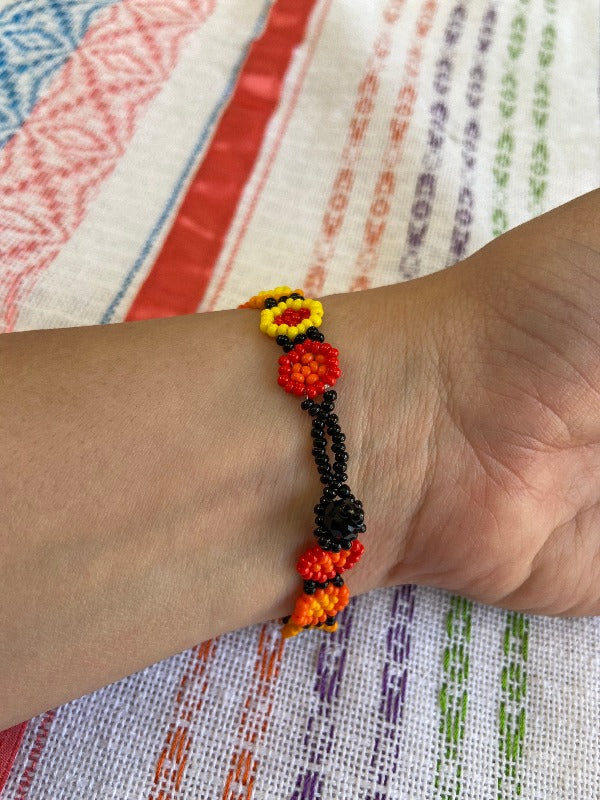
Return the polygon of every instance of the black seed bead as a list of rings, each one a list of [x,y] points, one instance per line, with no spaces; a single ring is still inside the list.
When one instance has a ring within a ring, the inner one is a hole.
[[[287,344],[289,344],[290,341],[286,335],[278,335],[276,338],[276,343],[281,346],[283,346]]]
[[[362,524],[358,529],[361,533],[365,532],[367,530],[367,526],[364,524]]]
[[[320,481],[324,484],[329,484],[330,482],[330,478],[327,476],[321,476]]]
[[[328,487],[323,490],[323,500],[330,500],[334,499],[336,495],[336,491],[330,487]]]
[[[264,302],[264,308],[269,309],[270,309],[277,305],[277,301],[273,298],[267,298]]]
[[[310,398],[305,398],[301,403],[301,407],[303,410],[307,410],[311,408],[314,404],[314,401]]]
[[[286,623],[290,621],[291,615],[288,615],[281,618],[281,622],[284,624],[288,624]]]
[[[293,349],[294,345],[291,343],[284,345],[283,348],[284,352],[289,352]]]
[[[345,484],[340,487],[340,488],[338,493],[341,498],[347,498],[350,494],[350,490],[349,485]]]
[[[322,515],[318,515],[315,520],[317,525],[323,525],[324,521],[324,517]]]
[[[337,425],[339,421],[339,417],[335,414],[330,414],[327,420],[327,424],[331,426]]]
[[[323,396],[325,401],[330,402],[334,402],[337,398],[337,393],[335,390],[331,389],[325,392]]]
[[[326,450],[324,446],[322,447],[313,447],[311,453],[315,458],[320,457],[326,453]]]
[[[341,575],[337,575],[332,579],[331,583],[337,587],[340,587],[345,584]]]
[[[319,411],[319,407],[318,404],[314,404],[309,410],[308,412],[311,417],[315,417],[317,416]]]
[[[321,503],[319,503],[314,506],[313,511],[315,514],[319,514],[323,511],[323,507]]]
[[[316,337],[319,336],[319,329],[313,326],[310,326],[305,332],[307,337],[312,340],[316,340]]]
[[[332,475],[333,475],[330,467],[328,465],[326,466],[319,466],[318,468],[318,472],[320,476],[326,477],[331,480]]]
[[[332,435],[332,440],[334,444],[341,444],[345,442],[346,438],[344,434],[342,433],[337,433]]]
[[[336,452],[335,455],[335,461],[340,464],[345,464],[349,461],[349,457],[348,453],[344,451],[345,452]]]
[[[295,293],[290,294],[290,299],[304,299],[302,295],[294,292]]]
[[[313,532],[313,533],[316,538],[320,538],[325,537],[327,536],[327,532],[324,528],[320,527],[316,527]]]
[[[336,443],[332,445],[332,452],[340,454],[345,453],[346,453],[346,449],[344,444],[342,443]]]
[[[312,424],[312,429],[315,430],[320,430],[320,431],[324,430],[325,426],[325,422],[317,417],[313,419]]]
[[[307,338],[305,334],[298,334],[295,338],[294,343],[295,341],[295,344],[303,343]]]
[[[335,616],[328,616],[326,620],[326,625],[329,626],[333,625],[335,622]]]
[[[288,296],[286,295],[284,295],[280,297],[279,296],[278,303],[287,301],[288,300]]]
[[[335,553],[339,553],[342,548],[341,544],[338,542],[333,542],[331,545],[331,551]]]
[[[340,482],[345,482],[348,478],[348,477],[347,473],[343,472],[344,473],[335,471],[335,479]]]
[[[329,470],[330,464],[329,459],[325,454],[324,456],[315,458],[315,463],[317,467],[327,467]]]
[[[331,489],[335,491],[334,498],[338,493],[339,489],[343,481],[339,480],[338,481],[337,475],[335,480],[331,482],[330,487]]]
[[[323,441],[327,441],[325,439],[325,434],[324,436],[323,430],[316,427],[312,427],[311,432],[311,437],[314,439],[323,439]]]
[[[320,333],[318,333],[318,335],[314,337],[313,337],[315,341],[317,341],[321,343],[324,342],[325,339],[324,334]]]
[[[305,580],[304,583],[304,592],[307,594],[314,594],[316,590],[316,582],[311,580]]]
[[[323,401],[320,406],[320,416],[327,418],[329,414],[333,411],[334,406],[333,403],[330,403]]]

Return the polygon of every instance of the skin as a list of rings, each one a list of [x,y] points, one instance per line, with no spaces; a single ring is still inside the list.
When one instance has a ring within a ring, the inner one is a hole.
[[[302,584],[292,565],[312,541],[312,510],[321,488],[310,454],[309,417],[275,384],[277,346],[258,331],[258,311],[238,310],[142,322],[11,334],[0,337],[0,496],[4,499],[0,522],[0,729],[93,690],[206,639],[289,613]],[[408,582],[440,587],[483,602],[537,614],[600,614],[600,314],[600,237],[595,223],[600,213],[600,192],[594,192],[510,232],[452,268],[409,283],[324,298],[326,339],[340,348],[342,371],[336,410],[347,437],[349,482],[366,511],[365,557],[344,577],[352,594]]]

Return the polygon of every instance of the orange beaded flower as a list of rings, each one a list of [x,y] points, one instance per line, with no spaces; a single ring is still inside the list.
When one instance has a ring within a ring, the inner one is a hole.
[[[326,623],[327,619],[333,617],[349,603],[349,591],[346,585],[339,586],[329,583],[327,587],[318,589],[312,594],[303,593],[298,598],[293,612],[282,632],[285,639],[296,634],[295,628],[316,627],[320,624]]]
[[[287,392],[291,392],[298,396],[303,395],[313,398],[323,393],[327,386],[333,386],[342,373],[338,362],[339,351],[327,343],[310,340],[296,345],[290,350],[279,358],[279,373],[278,382]]]

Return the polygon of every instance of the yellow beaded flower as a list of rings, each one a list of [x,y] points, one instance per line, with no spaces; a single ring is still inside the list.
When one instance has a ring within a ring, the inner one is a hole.
[[[285,335],[292,342],[298,334],[303,334],[311,327],[317,328],[321,325],[323,316],[323,307],[320,301],[307,298],[293,298],[289,297],[285,300],[281,300],[278,304],[265,308],[261,311],[260,330],[274,338],[280,335]]]

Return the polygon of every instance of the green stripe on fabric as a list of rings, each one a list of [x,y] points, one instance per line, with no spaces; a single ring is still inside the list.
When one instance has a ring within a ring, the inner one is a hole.
[[[501,88],[499,110],[504,124],[497,141],[493,165],[493,192],[492,225],[494,238],[509,229],[508,203],[508,187],[515,143],[513,127],[513,119],[516,108],[518,89],[517,67],[524,48],[528,26],[527,17],[523,9],[528,5],[529,0],[520,0],[519,9],[511,21],[505,68],[501,81]]]
[[[435,779],[435,796],[441,800],[453,800],[460,796],[462,781],[462,767],[461,763],[462,743],[464,738],[468,699],[469,648],[471,635],[471,622],[472,602],[459,596],[453,596],[450,601],[450,605],[446,618],[446,645],[444,649],[442,682],[438,698],[440,714],[438,757],[436,764]]]
[[[526,669],[528,649],[529,620],[525,615],[510,611],[506,617],[506,625],[503,646],[504,655],[501,676],[501,696],[499,712],[499,740],[500,772],[498,776],[498,800],[504,800],[522,796],[522,786],[519,766],[523,753],[526,717],[525,703],[527,684],[527,673]]]
[[[498,753],[497,800],[511,800],[522,796],[521,762],[526,730],[527,649],[528,645],[529,619],[521,613],[509,612],[506,616],[503,649],[498,726]],[[517,10],[511,22],[504,73],[502,77],[499,109],[504,125],[498,137],[493,165],[493,192],[492,231],[495,238],[509,229],[509,187],[515,144],[514,117],[517,105],[519,87],[518,72],[519,61],[525,46],[528,29],[527,7],[530,0],[520,0]],[[547,144],[541,134],[533,144],[530,171],[530,203],[545,194],[545,178],[547,171]],[[547,80],[538,78],[534,91],[533,112],[535,129],[541,132],[546,127],[549,92]],[[548,44],[553,35],[545,34],[544,56],[541,48],[538,62],[547,60]],[[544,0],[547,8],[554,5],[554,0]]]
[[[520,764],[523,754],[526,720],[527,660],[528,649],[529,619],[522,614],[512,612],[507,615],[504,639],[504,656],[501,677],[501,697],[499,713],[499,750],[501,766],[498,778],[498,800],[521,797],[523,792]],[[537,135],[532,145],[529,178],[529,210],[532,216],[543,213],[549,167],[549,149],[546,136],[550,98],[550,68],[553,62],[557,33],[551,18],[555,14],[556,5],[555,0],[544,0],[544,7],[548,18],[544,23],[537,60],[538,64],[532,109],[533,125]]]
[[[549,168],[549,148],[546,134],[550,99],[550,69],[554,59],[557,32],[552,20],[556,7],[555,0],[545,0],[544,7],[548,18],[543,28],[540,47],[538,53],[538,68],[534,90],[533,111],[533,123],[538,135],[532,146],[529,182],[529,211],[533,217],[545,212],[544,202],[547,188],[547,180]]]

